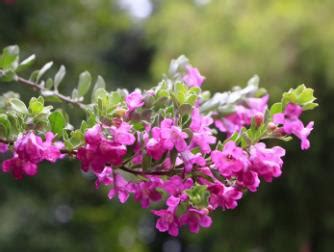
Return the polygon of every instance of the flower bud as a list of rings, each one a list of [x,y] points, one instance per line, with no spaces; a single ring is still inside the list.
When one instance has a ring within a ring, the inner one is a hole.
[[[257,128],[260,127],[264,120],[264,118],[263,113],[259,112],[257,112],[254,117],[255,123],[255,124]]]

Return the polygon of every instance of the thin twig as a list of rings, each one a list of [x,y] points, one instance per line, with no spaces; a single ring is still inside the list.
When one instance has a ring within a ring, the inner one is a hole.
[[[177,171],[176,170],[164,171],[143,171],[133,170],[124,166],[122,166],[118,168],[129,173],[131,173],[137,175],[172,175],[177,173]]]
[[[32,88],[32,89],[40,91],[42,96],[48,97],[45,95],[43,95],[43,91],[53,92],[52,93],[52,95],[55,96],[64,101],[67,103],[71,104],[80,108],[81,109],[85,110],[86,109],[86,105],[83,103],[79,101],[74,100],[69,97],[59,93],[58,92],[47,89],[39,84],[23,78],[18,76],[15,79],[17,82],[23,84]]]

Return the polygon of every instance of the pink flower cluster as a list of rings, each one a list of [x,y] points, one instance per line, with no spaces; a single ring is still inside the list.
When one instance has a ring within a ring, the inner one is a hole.
[[[273,121],[277,124],[282,125],[284,133],[289,135],[292,134],[299,138],[301,141],[301,149],[304,150],[308,149],[310,147],[310,143],[308,139],[308,137],[313,129],[314,122],[312,121],[308,123],[306,127],[305,127],[303,123],[299,118],[301,115],[303,111],[302,107],[296,104],[290,103],[286,106],[286,107],[283,113],[279,113],[274,115]]]
[[[249,126],[253,117],[257,120],[261,119],[260,120],[264,118],[264,114],[268,106],[267,105],[269,98],[268,94],[260,98],[255,98],[251,97],[246,99],[243,103],[235,106],[235,112],[228,115],[221,119],[215,119],[215,126],[222,132],[226,132],[228,136],[235,132],[239,132],[243,126]]]
[[[134,134],[130,133],[131,127],[132,126],[125,122],[119,122],[118,121],[119,125],[115,125],[108,127],[103,127],[100,125],[96,125],[92,128],[88,129],[85,136],[86,145],[78,150],[77,157],[82,163],[82,170],[87,171],[90,169],[97,173],[102,172],[105,166],[111,165],[116,166],[122,164],[124,156],[127,154],[127,146],[134,144],[135,140]]]
[[[262,141],[264,137],[294,135],[300,139],[302,150],[310,148],[308,137],[313,129],[313,122],[308,123],[306,127],[299,118],[304,108],[296,104],[288,103],[282,112],[265,119],[269,95],[259,98],[247,97],[234,106],[235,112],[222,118],[216,118],[218,111],[211,111],[207,114],[201,113],[201,100],[195,101],[190,115],[185,115],[179,111],[180,105],[178,99],[175,106],[172,93],[169,108],[160,108],[156,111],[153,105],[148,114],[156,112],[150,119],[138,119],[138,115],[149,106],[145,103],[148,96],[152,100],[160,100],[153,89],[143,94],[139,91],[135,91],[125,96],[123,101],[117,105],[123,113],[118,114],[106,123],[100,122],[85,131],[83,144],[77,149],[71,151],[81,163],[83,172],[92,172],[96,177],[95,187],[108,186],[108,199],[118,198],[121,203],[125,203],[131,195],[144,209],[160,202],[165,202],[165,208],[150,211],[157,217],[156,228],[173,236],[178,236],[180,228],[187,226],[191,232],[196,233],[202,228],[207,228],[212,225],[211,212],[217,209],[228,210],[236,208],[245,191],[256,192],[261,181],[270,182],[281,175],[285,151],[281,146],[269,147]],[[12,158],[4,161],[2,165],[3,172],[11,172],[19,180],[25,175],[31,176],[37,174],[37,165],[44,160],[53,162],[63,157],[63,143],[54,142],[54,135],[50,132],[46,133],[44,141],[32,131],[18,137],[14,145],[14,154]],[[195,87],[200,87],[205,79],[195,67],[185,66],[186,73],[177,81],[183,80],[188,87],[184,86],[187,91],[193,91]],[[229,137],[224,141],[217,140],[217,128]],[[5,141],[0,146],[0,153],[7,152],[8,146]],[[165,92],[174,92],[173,87],[167,87]],[[245,127],[251,125],[252,121],[256,122],[248,131]]]
[[[285,150],[280,147],[269,148],[263,143],[257,143],[250,146],[248,150],[244,150],[232,141],[226,142],[221,150],[215,149],[216,138],[212,129],[213,119],[200,113],[199,108],[195,107],[192,112],[190,125],[191,135],[187,134],[172,118],[166,118],[156,127],[147,126],[143,132],[134,135],[132,128],[125,121],[119,122],[118,126],[97,125],[87,131],[85,136],[86,145],[78,151],[78,159],[82,161],[83,169],[87,171],[91,168],[97,177],[96,186],[104,185],[109,187],[109,199],[117,197],[122,204],[133,194],[135,200],[141,203],[142,208],[148,208],[152,203],[160,201],[166,196],[166,209],[152,210],[153,214],[159,217],[156,226],[158,230],[176,236],[182,226],[188,226],[190,231],[197,233],[201,227],[206,228],[210,226],[212,221],[208,213],[220,207],[224,210],[236,208],[245,189],[255,192],[260,184],[260,178],[267,182],[280,176],[283,163],[282,158],[285,154]],[[165,159],[157,169],[161,172],[175,171],[173,176],[161,176],[154,174],[146,175],[141,165],[146,155],[151,157],[153,161],[159,162],[163,157]],[[188,190],[194,190],[199,186],[204,186],[208,194],[205,206],[196,205],[188,194]],[[142,175],[145,179],[137,181],[128,180],[123,174],[129,170]],[[129,162],[130,166],[127,170],[123,169],[124,158],[129,152],[133,153],[133,159]],[[172,152],[177,152],[176,158],[172,159]]]
[[[29,176],[33,176],[37,174],[38,164],[44,160],[54,163],[63,156],[60,151],[63,147],[63,144],[60,142],[53,142],[54,138],[54,134],[51,132],[47,132],[45,135],[45,141],[43,141],[41,137],[36,135],[32,131],[27,133],[19,136],[14,145],[14,154],[12,158],[4,161],[2,167],[3,172],[11,172],[16,179],[22,179],[25,175]]]

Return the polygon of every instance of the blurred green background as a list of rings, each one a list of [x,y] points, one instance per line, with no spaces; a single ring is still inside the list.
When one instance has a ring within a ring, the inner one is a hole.
[[[204,87],[214,91],[223,91],[236,84],[242,85],[255,73],[260,75],[263,86],[269,90],[273,101],[279,98],[282,91],[302,83],[313,87],[320,104],[319,108],[305,117],[316,121],[312,138],[312,148],[306,152],[300,151],[298,141],[283,144],[288,151],[282,177],[270,184],[262,184],[258,192],[248,194],[234,211],[214,213],[214,226],[195,235],[185,231],[178,239],[156,232],[152,215],[133,202],[123,205],[107,199],[105,190],[96,191],[91,177],[81,174],[78,163],[73,161],[62,161],[57,166],[44,164],[37,177],[16,181],[6,174],[0,175],[0,251],[162,251],[166,252],[235,251],[240,252],[293,251],[303,252],[334,251],[334,157],[332,153],[334,145],[334,1],[294,0],[266,1],[216,0],[57,0],[0,0],[0,47],[18,43],[24,56],[34,53],[38,55],[37,67],[50,60],[66,65],[69,73],[62,88],[63,93],[70,92],[80,72],[87,69],[95,75],[100,74],[108,81],[108,89],[123,87],[132,89],[138,86],[149,87],[155,84],[167,69],[170,60],[185,53],[194,66],[198,66],[207,79]],[[0,93],[11,88],[20,92],[26,100],[35,93],[13,84],[0,86]],[[76,124],[84,116],[69,108]]]

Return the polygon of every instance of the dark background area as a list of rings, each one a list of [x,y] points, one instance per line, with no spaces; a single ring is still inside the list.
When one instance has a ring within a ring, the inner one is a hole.
[[[61,88],[64,93],[69,93],[76,84],[79,73],[87,69],[95,76],[100,73],[107,81],[109,90],[119,88],[152,87],[167,70],[170,60],[182,54],[187,55],[193,65],[198,67],[207,78],[204,88],[214,91],[223,91],[237,84],[242,85],[254,74],[260,74],[262,85],[271,93],[271,102],[275,102],[280,96],[282,91],[303,83],[314,88],[321,107],[304,116],[305,120],[315,120],[315,129],[311,137],[312,148],[306,152],[302,152],[297,141],[282,144],[288,150],[282,177],[270,184],[262,184],[257,193],[248,193],[236,210],[224,212],[216,211],[213,226],[195,235],[184,230],[179,238],[172,238],[155,230],[153,216],[132,201],[124,205],[107,199],[107,192],[102,190],[96,191],[93,179],[81,173],[77,162],[67,160],[55,165],[44,164],[41,168],[37,177],[16,181],[6,174],[0,175],[0,251],[164,251],[168,252],[229,251],[243,252],[290,251],[308,252],[319,251],[334,251],[334,206],[333,202],[334,166],[334,122],[333,118],[334,94],[334,2],[330,0],[316,1],[308,0],[282,1],[202,0],[74,0],[68,1],[0,0],[0,47],[18,43],[24,56],[34,53],[38,56],[36,68],[51,60],[57,65],[66,64],[68,74]],[[25,99],[37,94],[16,85],[4,83],[0,85],[0,93],[12,89],[20,92]],[[75,123],[84,117],[69,107]]]

